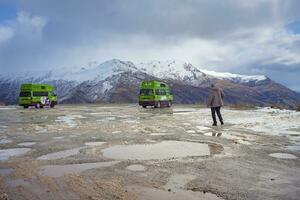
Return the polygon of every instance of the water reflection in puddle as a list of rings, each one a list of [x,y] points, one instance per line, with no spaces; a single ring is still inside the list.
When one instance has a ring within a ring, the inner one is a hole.
[[[195,127],[199,130],[198,131],[204,132],[210,130],[211,130],[211,128],[203,126],[197,126]]]
[[[36,144],[36,142],[25,142],[17,144],[19,146],[32,146]]]
[[[62,176],[67,173],[78,173],[91,169],[99,168],[104,167],[109,167],[118,163],[120,162],[118,161],[113,161],[109,162],[105,162],[87,163],[76,164],[62,165],[53,165],[43,166],[41,169],[40,174],[46,176],[54,177],[58,177]]]
[[[7,160],[11,157],[14,156],[18,156],[23,155],[30,151],[32,149],[30,148],[12,148],[8,149],[4,149],[0,150],[0,161]]]
[[[8,139],[1,139],[0,142],[0,144],[7,144],[12,143],[12,140]]]
[[[100,146],[106,143],[104,142],[86,142],[85,145],[88,146]]]
[[[203,135],[208,136],[225,138],[226,139],[236,141],[234,142],[246,145],[251,145],[251,143],[250,142],[245,140],[245,138],[243,138],[243,137],[230,134],[226,133],[216,132],[208,132]]]
[[[297,159],[297,157],[295,155],[286,153],[273,153],[268,155],[275,158],[286,159]]]
[[[288,150],[296,151],[300,151],[300,142],[298,142],[294,143],[294,144],[287,147]]]
[[[0,175],[5,176],[10,175],[13,171],[13,169],[9,168],[2,168],[4,169],[0,169]]]
[[[52,160],[64,158],[75,155],[79,153],[81,149],[85,148],[83,147],[78,147],[80,148],[76,148],[62,151],[51,153],[41,156],[36,159],[40,160]]]
[[[132,160],[145,160],[158,159],[177,158],[191,156],[207,156],[211,154],[210,148],[208,144],[204,143],[189,142],[177,141],[164,141],[159,143],[153,144],[147,144],[125,145],[119,145],[110,147],[102,150],[104,156],[109,158],[125,160],[127,159]]]
[[[145,167],[142,165],[130,165],[125,168],[131,171],[145,171]]]
[[[181,199],[197,200],[201,199],[202,200],[221,200],[223,199],[211,193],[194,192],[189,190],[185,190],[185,186],[187,183],[195,178],[195,176],[187,174],[177,174],[172,176],[171,176],[168,182],[164,187],[165,190],[158,189],[154,188],[149,188],[138,186],[134,186],[128,187],[128,189],[137,195],[138,199],[143,200],[149,200],[153,199],[158,200],[183,200]]]
[[[80,119],[87,118],[80,115],[66,115],[64,116],[60,116],[54,121],[58,122],[61,122],[66,124],[71,128],[75,128],[73,127],[77,126],[77,124],[75,120],[78,119]]]

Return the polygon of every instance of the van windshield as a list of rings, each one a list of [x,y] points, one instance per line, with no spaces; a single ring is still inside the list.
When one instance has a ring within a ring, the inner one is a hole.
[[[31,97],[31,92],[20,92],[19,96],[22,97]]]
[[[153,90],[151,89],[141,89],[140,91],[140,95],[148,95],[146,96],[150,95],[153,95]]]

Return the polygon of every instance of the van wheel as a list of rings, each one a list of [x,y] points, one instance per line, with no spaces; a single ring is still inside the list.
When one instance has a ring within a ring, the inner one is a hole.
[[[156,106],[157,108],[161,108],[161,103],[158,101]]]
[[[24,109],[26,109],[30,106],[24,106],[23,105]]]
[[[141,106],[144,108],[146,108],[146,106]]]
[[[166,106],[171,107],[172,103],[171,105],[171,101],[168,101],[168,105]]]
[[[54,108],[55,104],[56,103],[52,102],[50,104],[50,108]]]

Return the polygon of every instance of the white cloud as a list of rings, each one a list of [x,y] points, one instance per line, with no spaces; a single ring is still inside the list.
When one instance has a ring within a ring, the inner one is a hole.
[[[278,70],[283,64],[286,70],[300,68],[300,44],[299,35],[295,35],[285,30],[285,26],[300,17],[300,0],[204,0],[203,1],[193,0],[184,1],[180,0],[155,0],[147,1],[133,0],[129,2],[121,0],[107,1],[92,0],[88,3],[78,0],[56,2],[51,0],[40,1],[32,0],[27,0],[20,3],[16,3],[21,10],[10,23],[0,26],[0,44],[6,44],[0,46],[0,67],[8,65],[7,71],[18,71],[23,68],[32,69],[63,67],[85,64],[95,60],[100,62],[108,59],[115,58],[137,62],[152,60],[164,60],[175,59],[187,61],[202,68],[220,71],[227,71],[237,73],[265,73]]]
[[[1,26],[0,24],[0,44],[8,41],[14,36],[14,32],[12,28],[4,26]]]
[[[16,33],[24,37],[31,38],[31,40],[38,40],[42,38],[43,30],[46,24],[47,24],[47,20],[45,18],[38,16],[34,16],[27,12],[22,11],[17,14],[17,18],[13,25],[16,30]]]

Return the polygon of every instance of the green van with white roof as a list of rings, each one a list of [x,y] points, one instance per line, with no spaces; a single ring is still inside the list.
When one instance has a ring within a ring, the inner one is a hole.
[[[19,99],[19,105],[25,107],[23,108],[27,108],[30,106],[34,106],[37,108],[42,108],[45,106],[50,106],[52,109],[57,103],[57,96],[54,92],[55,88],[53,86],[46,84],[36,84],[31,83],[27,84],[22,84],[20,88]]]
[[[143,81],[140,85],[139,104],[141,106],[145,108],[148,106],[153,106],[156,108],[163,107],[163,106],[167,107],[171,107],[171,106],[173,102],[173,96],[171,92],[170,87],[165,83],[153,80],[151,81]]]

